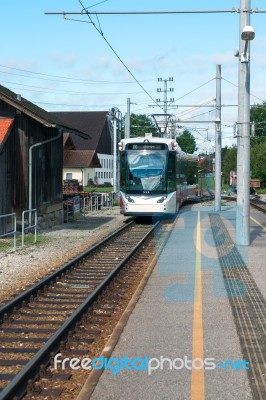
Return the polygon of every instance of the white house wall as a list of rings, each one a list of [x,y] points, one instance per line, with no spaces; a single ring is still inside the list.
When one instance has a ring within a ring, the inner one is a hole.
[[[63,168],[63,180],[69,179],[73,179],[78,180],[81,185],[86,186],[87,186],[88,182],[89,179],[93,177],[93,169],[91,168],[77,168],[71,167],[73,168]],[[70,176],[71,173],[71,178]]]
[[[110,155],[98,153],[98,157],[100,161],[102,168],[94,168],[94,182],[98,183],[99,184],[103,184],[106,182],[113,184],[113,155]]]
[[[100,184],[104,184],[106,182],[113,184],[113,156],[105,154],[98,154],[99,160],[103,168],[89,168],[63,167],[63,180],[70,179],[74,179],[78,180],[81,185],[86,186],[88,185],[88,181],[92,179],[94,183]]]

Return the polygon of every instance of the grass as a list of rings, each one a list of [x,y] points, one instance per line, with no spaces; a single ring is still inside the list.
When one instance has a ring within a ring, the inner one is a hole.
[[[24,247],[29,246],[36,245],[36,246],[44,244],[48,242],[48,238],[43,235],[37,235],[37,240],[35,244],[34,241],[34,234],[30,233],[29,233],[24,236]],[[6,253],[12,250],[13,250],[14,244],[13,236],[9,236],[4,238],[0,238],[0,253]],[[21,248],[22,244],[22,235],[19,233],[17,233],[16,238],[16,249]]]
[[[84,191],[93,192],[111,192],[113,191],[113,187],[112,186],[108,187],[110,186],[103,187],[99,186],[84,186],[83,189]]]
[[[266,194],[266,188],[259,188],[261,189],[256,189],[256,192],[259,194]]]

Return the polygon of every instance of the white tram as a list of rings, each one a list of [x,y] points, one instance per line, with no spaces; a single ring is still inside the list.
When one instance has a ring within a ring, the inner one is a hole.
[[[196,196],[196,185],[188,186],[187,181],[188,165],[194,165],[194,172],[196,175],[197,161],[197,156],[182,152],[175,139],[169,139],[154,137],[150,134],[146,134],[145,137],[122,139],[119,144],[120,158],[120,212],[127,216],[153,216],[174,215],[177,211],[182,203],[187,200]]]

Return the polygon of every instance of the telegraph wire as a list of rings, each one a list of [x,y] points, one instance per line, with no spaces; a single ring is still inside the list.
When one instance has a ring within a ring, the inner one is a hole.
[[[112,93],[110,92],[104,92],[106,93],[99,92],[93,93],[95,92],[83,92],[71,90],[65,90],[61,89],[49,88],[38,86],[31,85],[19,83],[16,83],[8,81],[2,80],[0,77],[0,81],[4,83],[8,83],[14,85],[23,86],[23,89],[26,90],[40,92],[45,93],[46,90],[48,92],[46,93],[63,94],[68,94],[89,95],[93,95],[97,96],[106,95],[117,95],[117,92]],[[125,95],[139,94],[143,92],[120,92],[120,94]],[[27,87],[31,88],[33,89],[27,89]]]
[[[76,83],[79,82],[83,84],[116,84],[114,85],[121,84],[135,84],[135,82],[129,81],[120,81],[122,82],[116,81],[103,81],[89,80],[78,78],[61,76],[45,74],[46,73],[35,72],[33,71],[6,66],[0,64],[0,67],[13,70],[29,73],[35,75],[39,75],[54,78],[64,79],[68,81],[69,80],[73,80],[74,82],[72,83]],[[45,78],[31,76],[30,78],[48,80]],[[11,73],[3,71],[0,72],[10,74],[15,75],[16,75],[15,73]],[[149,80],[145,80],[142,82],[149,82],[154,81],[151,79]],[[27,77],[29,76],[25,75],[17,74],[19,76]],[[64,83],[65,81],[56,80],[57,82],[61,82]],[[71,83],[73,82],[69,82],[67,83]]]
[[[101,108],[106,107],[104,108],[108,109],[110,108],[110,104],[106,105],[104,104],[98,105],[92,104],[94,105],[84,104],[72,104],[56,103],[44,102],[37,101],[33,102],[36,104],[40,104],[54,106],[74,107],[78,107],[80,108],[84,107],[88,108],[95,108],[93,107]],[[117,104],[117,106],[123,106],[124,104],[124,103],[122,104]]]

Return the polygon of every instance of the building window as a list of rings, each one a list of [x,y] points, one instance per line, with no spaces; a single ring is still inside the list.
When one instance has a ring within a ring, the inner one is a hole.
[[[66,180],[72,180],[72,175],[73,177],[72,173],[68,172],[67,174],[66,172]]]

